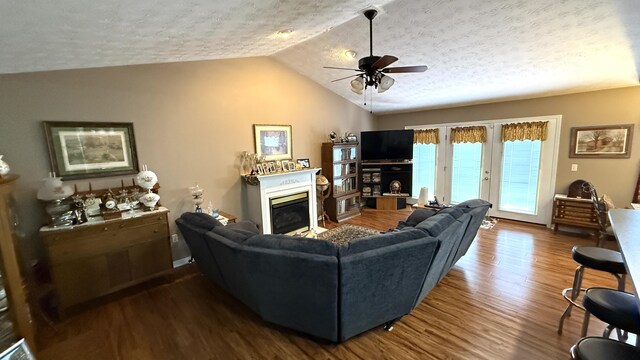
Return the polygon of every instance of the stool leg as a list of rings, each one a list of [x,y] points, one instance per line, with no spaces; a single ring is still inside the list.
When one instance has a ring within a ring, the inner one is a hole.
[[[584,266],[580,265],[575,269],[574,279],[571,292],[571,300],[574,301],[578,298],[580,292],[583,275],[584,270]],[[562,315],[559,323],[558,334],[562,334],[564,320],[571,315],[572,308],[574,304],[570,303],[569,304]]]
[[[615,274],[613,275],[617,278],[618,284],[618,290],[623,291],[625,290],[626,274]]]
[[[587,334],[589,324],[590,316],[590,312],[587,310],[585,310],[585,313],[582,326],[581,337],[585,337]]]
[[[609,337],[610,339],[611,331],[615,328],[612,325],[608,325],[603,332],[603,337],[608,339]],[[619,337],[619,332],[618,335]]]

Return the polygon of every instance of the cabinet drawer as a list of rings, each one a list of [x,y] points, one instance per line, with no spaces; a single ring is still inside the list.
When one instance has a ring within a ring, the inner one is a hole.
[[[52,241],[49,245],[49,252],[50,260],[53,265],[115,251],[146,241],[158,238],[169,238],[168,229],[166,223],[155,223],[157,224],[144,225],[131,228],[124,228],[104,226],[96,230],[94,235],[81,238],[76,238],[62,239],[58,241]]]

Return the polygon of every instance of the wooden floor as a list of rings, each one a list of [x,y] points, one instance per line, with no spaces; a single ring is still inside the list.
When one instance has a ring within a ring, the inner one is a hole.
[[[563,335],[556,334],[558,320],[566,305],[560,294],[562,288],[570,286],[576,265],[570,255],[573,244],[592,245],[593,239],[563,234],[554,234],[545,227],[501,220],[492,230],[481,230],[469,251],[442,281],[413,312],[399,321],[391,333],[376,328],[338,345],[313,340],[303,335],[266,323],[247,308],[203,277],[190,264],[177,269],[165,279],[113,297],[52,326],[44,326],[39,329],[39,359],[376,359],[568,359],[568,349],[579,337],[582,315],[578,310],[566,323]],[[349,223],[387,230],[408,216],[409,210],[395,211],[365,210],[362,216],[351,219]],[[616,287],[612,276],[586,270],[584,284]],[[605,326],[593,318],[589,334],[600,334]],[[616,242],[609,242],[606,246],[613,247]]]

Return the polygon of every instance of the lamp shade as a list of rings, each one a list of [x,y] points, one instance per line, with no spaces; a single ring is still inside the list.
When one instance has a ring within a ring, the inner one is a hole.
[[[362,76],[358,76],[352,80],[351,83],[351,90],[355,93],[360,94],[358,95],[362,94],[364,87],[364,80]]]
[[[380,79],[380,82],[378,88],[378,93],[382,93],[388,90],[394,84],[395,80],[392,78],[388,76],[384,75],[382,75]]]
[[[423,206],[427,204],[429,198],[428,194],[429,192],[428,187],[421,187],[421,188],[417,203],[419,206]]]
[[[45,201],[55,201],[62,200],[70,196],[74,193],[73,189],[69,185],[64,185],[60,177],[55,177],[55,173],[50,173],[50,177],[43,179],[44,183],[43,187],[38,190],[37,195],[37,199]]]

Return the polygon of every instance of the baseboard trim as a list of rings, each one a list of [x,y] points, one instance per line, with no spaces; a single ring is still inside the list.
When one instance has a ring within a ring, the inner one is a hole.
[[[192,257],[189,256],[179,259],[173,261],[173,268],[175,268],[188,264],[191,258]]]

